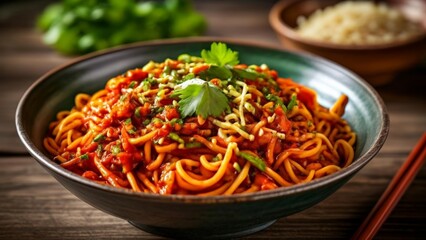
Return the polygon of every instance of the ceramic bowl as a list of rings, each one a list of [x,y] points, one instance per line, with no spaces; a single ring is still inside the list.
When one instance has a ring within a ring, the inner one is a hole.
[[[375,156],[384,143],[388,133],[389,122],[385,107],[378,94],[364,81],[350,72],[328,61],[315,57],[227,39],[208,39],[171,40],[130,45],[112,50],[85,56],[49,72],[36,81],[23,95],[16,112],[16,125],[20,138],[30,153],[41,166],[69,191],[85,202],[107,213],[126,220],[145,231],[175,238],[236,237],[256,232],[270,225],[279,218],[293,214],[313,206],[329,196],[342,186]],[[73,173],[54,163],[49,155],[43,148],[42,141],[50,122],[58,111],[72,108],[75,94],[82,92],[92,93],[103,87],[107,80],[132,68],[141,67],[150,60],[161,61],[167,58],[174,58],[183,53],[199,55],[201,50],[209,47],[212,41],[227,43],[230,48],[239,52],[241,62],[251,64],[267,64],[278,71],[281,76],[289,77],[316,90],[321,104],[329,107],[344,92],[350,99],[344,116],[358,135],[355,160],[352,165],[339,172],[305,184],[255,193],[230,196],[214,196],[208,197],[173,195],[166,196],[134,192],[98,184]]]
[[[409,68],[426,58],[426,20],[425,16],[426,8],[426,3],[422,0],[412,0],[408,1],[394,0],[383,1],[402,11],[408,18],[421,23],[425,31],[417,37],[404,41],[386,44],[358,46],[340,45],[307,39],[299,36],[295,30],[297,26],[297,17],[302,16],[307,17],[318,9],[322,9],[328,6],[336,5],[340,0],[284,0],[277,3],[271,10],[269,16],[269,21],[279,38],[285,48],[293,50],[309,52],[327,58],[340,64],[355,72],[375,86],[383,85],[391,81],[395,74],[401,71]]]

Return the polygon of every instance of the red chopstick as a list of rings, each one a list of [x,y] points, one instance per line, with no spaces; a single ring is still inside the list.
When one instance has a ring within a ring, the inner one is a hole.
[[[398,171],[377,203],[351,239],[372,239],[378,231],[386,219],[394,208],[409,186],[420,169],[426,158],[426,132],[424,132],[421,138]]]

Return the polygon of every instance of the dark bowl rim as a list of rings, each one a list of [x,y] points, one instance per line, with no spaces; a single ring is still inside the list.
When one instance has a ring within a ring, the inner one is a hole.
[[[323,186],[357,172],[375,156],[383,145],[388,135],[389,129],[389,117],[384,103],[379,94],[367,83],[355,74],[339,65],[320,57],[311,54],[288,51],[263,43],[232,38],[214,37],[192,37],[190,38],[183,38],[149,41],[129,44],[81,56],[74,59],[49,71],[38,79],[25,91],[18,104],[15,116],[15,122],[18,134],[20,139],[29,152],[37,161],[41,165],[57,174],[74,182],[104,191],[126,195],[129,197],[139,197],[143,200],[161,202],[176,202],[196,204],[221,203],[231,203],[255,201],[281,197],[308,191],[315,188]],[[322,64],[337,71],[341,72],[349,77],[364,88],[373,98],[380,110],[381,122],[379,134],[374,141],[370,148],[353,163],[348,167],[341,170],[336,173],[309,182],[288,187],[280,187],[276,189],[251,193],[226,196],[203,196],[181,195],[162,195],[150,193],[141,193],[126,189],[119,189],[106,185],[102,185],[82,177],[61,167],[53,161],[36,147],[32,142],[27,132],[25,131],[22,117],[23,113],[23,107],[34,88],[56,73],[81,62],[112,53],[142,47],[152,47],[170,44],[207,43],[210,42],[221,42],[246,47],[259,48],[288,53],[301,56],[311,61]]]
[[[426,30],[419,34],[413,37],[406,40],[401,41],[397,41],[389,43],[380,44],[364,45],[353,45],[335,44],[321,41],[317,40],[313,40],[299,36],[299,34],[291,27],[282,20],[281,15],[282,11],[293,4],[297,3],[301,1],[310,1],[308,0],[279,0],[271,9],[269,13],[269,22],[271,26],[277,34],[281,35],[295,42],[298,42],[308,46],[313,46],[319,48],[331,50],[361,51],[387,50],[394,49],[411,45],[416,43],[421,42],[426,40]]]

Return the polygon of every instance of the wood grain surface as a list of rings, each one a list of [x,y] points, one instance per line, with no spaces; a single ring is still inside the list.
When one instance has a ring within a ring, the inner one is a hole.
[[[34,27],[35,18],[50,1],[11,1],[7,3],[1,3],[0,12],[0,239],[163,239],[134,228],[124,220],[113,217],[86,204],[67,191],[40,167],[29,155],[19,140],[15,130],[14,117],[17,104],[24,91],[38,78],[51,69],[72,60],[72,58],[59,55],[50,48],[42,43],[41,35]],[[391,84],[377,89],[387,105],[391,122],[390,134],[385,145],[377,156],[349,182],[326,200],[307,210],[279,220],[267,229],[244,238],[245,239],[348,239],[352,235],[378,199],[395,173],[426,128],[426,63],[399,74]],[[195,1],[196,8],[207,17],[209,25],[207,35],[239,38],[279,46],[278,41],[267,20],[268,11],[275,1],[229,1]],[[426,167],[424,166],[393,212],[379,232],[376,239],[426,239]]]

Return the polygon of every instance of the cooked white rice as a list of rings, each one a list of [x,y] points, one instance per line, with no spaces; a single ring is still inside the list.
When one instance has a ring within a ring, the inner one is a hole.
[[[299,26],[297,32],[303,37],[312,39],[340,44],[354,45],[377,44],[386,43],[408,39],[424,31],[419,24],[412,22],[407,19],[398,11],[384,4],[376,4],[366,1],[343,1],[334,6],[317,11],[307,18],[299,17],[298,22]]]

